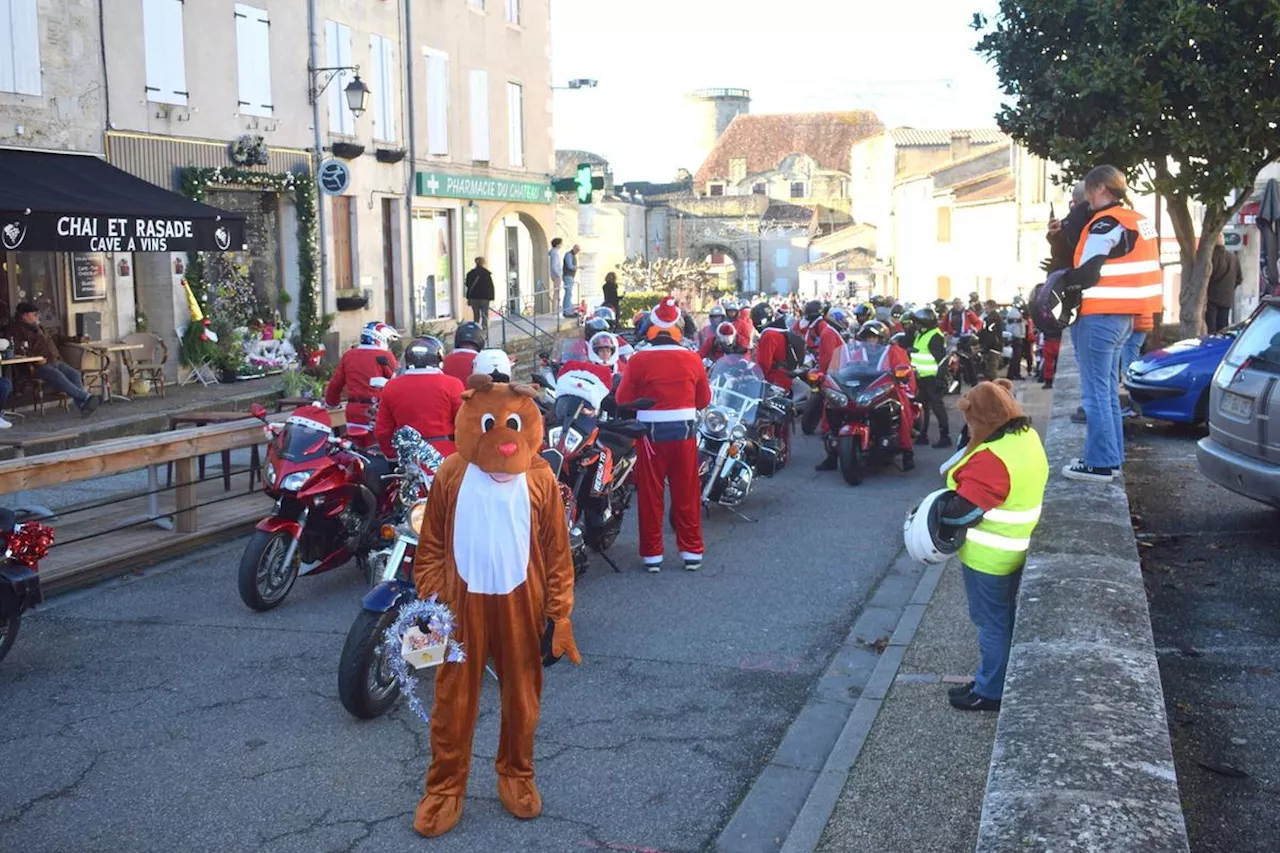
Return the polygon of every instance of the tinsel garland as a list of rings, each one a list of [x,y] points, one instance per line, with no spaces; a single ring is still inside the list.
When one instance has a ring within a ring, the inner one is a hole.
[[[35,568],[41,559],[46,556],[54,538],[54,532],[51,527],[35,522],[25,522],[14,527],[5,544],[5,558],[22,564],[30,568]]]
[[[425,723],[430,724],[430,716],[417,694],[418,680],[414,670],[404,658],[401,650],[404,634],[414,625],[424,625],[426,633],[436,633],[449,638],[455,629],[454,616],[448,606],[437,601],[437,596],[433,595],[428,600],[415,600],[402,607],[395,622],[385,630],[378,654],[385,648],[389,656],[390,668],[411,710]],[[445,663],[460,663],[466,660],[465,651],[460,644],[450,638],[447,643]]]

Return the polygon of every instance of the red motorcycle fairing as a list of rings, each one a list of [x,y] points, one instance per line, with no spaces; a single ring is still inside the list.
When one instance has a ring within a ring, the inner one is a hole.
[[[867,422],[861,421],[859,422],[846,424],[841,427],[838,434],[842,437],[852,436],[857,438],[863,450],[867,450],[870,445],[870,428]]]
[[[273,515],[263,518],[256,526],[256,530],[271,534],[283,532],[294,538],[299,537],[301,530],[301,526],[298,520],[280,516]]]

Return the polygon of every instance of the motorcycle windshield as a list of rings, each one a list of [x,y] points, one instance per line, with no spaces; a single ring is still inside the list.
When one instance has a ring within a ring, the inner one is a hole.
[[[559,339],[551,352],[550,360],[552,364],[562,365],[572,361],[589,361],[589,350],[587,341],[580,338]]]
[[[574,456],[584,448],[586,442],[596,431],[598,424],[598,411],[586,399],[573,395],[557,397],[552,417],[549,421],[548,439],[547,443],[550,448],[562,450],[566,457]]]
[[[756,419],[760,402],[765,394],[766,382],[763,372],[757,364],[740,355],[728,355],[717,360],[710,371],[709,379],[711,390],[711,406],[732,411],[744,425],[752,425]]]
[[[290,462],[304,462],[318,459],[325,454],[330,433],[287,421],[278,439],[281,459]]]
[[[871,342],[853,341],[841,348],[833,358],[833,371],[836,382],[845,388],[854,389],[865,387],[890,370],[888,346]]]

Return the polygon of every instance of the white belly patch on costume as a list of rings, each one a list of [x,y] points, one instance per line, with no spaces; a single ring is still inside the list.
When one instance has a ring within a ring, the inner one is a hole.
[[[508,482],[496,481],[472,463],[466,470],[456,501],[453,537],[453,554],[459,575],[466,583],[470,593],[502,595],[509,593],[526,580],[531,548],[531,507],[526,477],[523,473]]]

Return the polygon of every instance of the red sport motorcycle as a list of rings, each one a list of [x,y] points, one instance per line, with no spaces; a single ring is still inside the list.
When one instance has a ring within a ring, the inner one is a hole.
[[[253,610],[266,611],[282,603],[299,576],[319,574],[346,563],[354,557],[367,578],[375,572],[369,556],[383,545],[377,521],[392,512],[397,493],[390,463],[380,456],[361,453],[351,441],[335,434],[328,410],[319,406],[305,406],[296,410],[283,424],[265,422],[266,409],[256,404],[251,413],[264,421],[270,441],[263,480],[264,491],[276,501],[272,514],[259,522],[246,547],[239,566],[238,585],[241,598]]]
[[[9,508],[0,508],[0,546],[3,550],[3,560],[0,564],[0,662],[5,657],[15,642],[18,634],[21,616],[24,611],[41,603],[43,595],[38,572],[38,562],[46,555],[54,537],[52,529],[36,522],[16,523],[15,513]]]
[[[895,368],[889,365],[889,347],[878,343],[854,341],[848,344],[836,354],[834,370],[824,377],[823,393],[827,426],[824,442],[828,453],[836,453],[842,477],[850,485],[861,485],[871,465],[888,465],[894,457],[910,449],[899,447],[899,430],[903,414],[897,383],[909,380],[912,368],[905,366]],[[912,405],[919,417],[919,404],[913,401]]]

